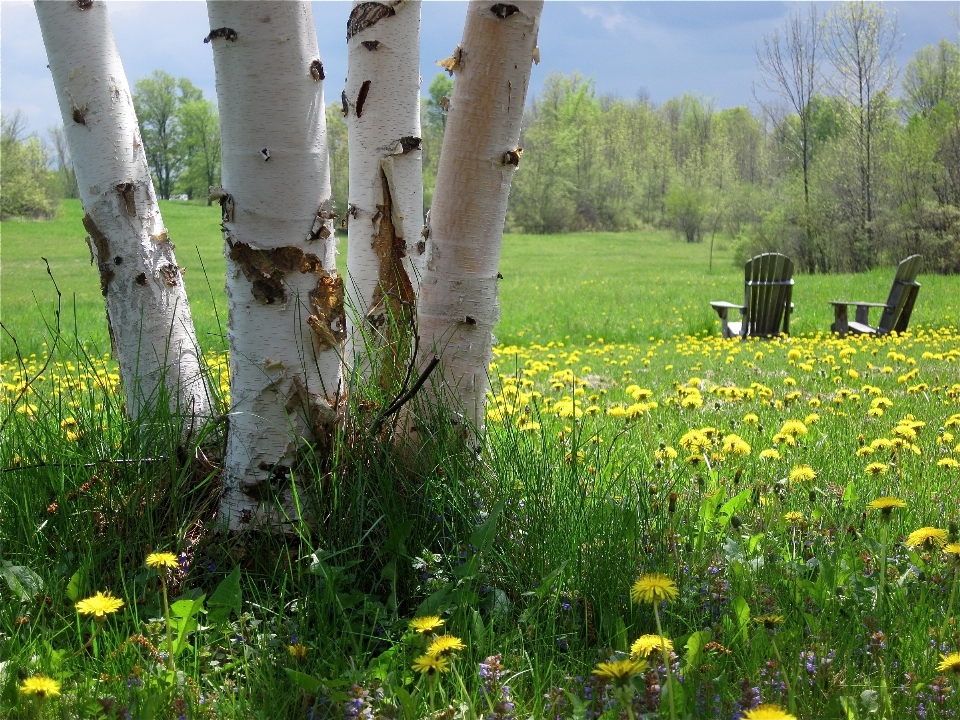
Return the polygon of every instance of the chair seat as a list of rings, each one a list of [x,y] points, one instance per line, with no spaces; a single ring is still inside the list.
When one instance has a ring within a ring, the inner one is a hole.
[[[848,331],[858,334],[877,334],[877,329],[868,325],[854,321],[848,321]]]

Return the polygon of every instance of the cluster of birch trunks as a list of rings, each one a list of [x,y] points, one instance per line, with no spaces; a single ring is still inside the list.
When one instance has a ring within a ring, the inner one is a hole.
[[[340,100],[349,131],[349,207],[333,207],[326,139],[323,67],[310,2],[207,2],[210,32],[202,41],[212,46],[222,138],[222,187],[210,191],[221,204],[228,304],[231,396],[220,515],[233,526],[295,520],[292,499],[265,505],[256,489],[266,482],[282,487],[302,451],[317,444],[339,420],[353,380],[390,364],[409,364],[405,376],[415,378],[441,361],[424,386],[426,395],[469,428],[481,429],[497,301],[498,262],[509,189],[520,160],[519,135],[543,0],[525,0],[512,4],[471,1],[461,42],[443,65],[455,78],[432,208],[424,220],[420,145],[420,0],[355,1],[346,28],[348,75]],[[78,179],[92,261],[97,267],[129,414],[135,419],[166,401],[186,426],[211,418],[212,406],[181,272],[159,210],[130,93],[104,4],[98,0],[37,1],[35,5]],[[336,272],[336,226],[348,226],[347,277]]]

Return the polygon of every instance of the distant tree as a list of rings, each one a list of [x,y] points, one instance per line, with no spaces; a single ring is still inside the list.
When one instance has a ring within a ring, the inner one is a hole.
[[[428,97],[421,105],[422,123],[422,145],[424,196],[424,206],[425,210],[431,206],[447,116],[445,106],[453,92],[453,79],[443,72],[439,72],[428,88]]]
[[[905,69],[902,87],[909,111],[927,116],[939,102],[944,101],[960,112],[960,46],[943,38],[937,45],[928,45],[918,50]]]
[[[348,205],[348,188],[349,168],[348,133],[342,110],[342,105],[338,102],[327,106],[326,113],[327,146],[328,148],[332,195],[337,212],[341,217],[345,217]]]
[[[208,196],[210,186],[220,186],[221,157],[219,120],[215,104],[201,97],[187,100],[181,97],[175,111],[175,116],[178,127],[178,140],[177,155],[183,168],[176,179],[175,189],[191,198]]]
[[[134,88],[133,99],[149,164],[154,177],[157,193],[163,199],[169,199],[180,170],[180,140],[176,115],[178,106],[177,81],[173,76],[162,70],[155,70],[151,77],[136,81]]]
[[[10,116],[0,118],[0,220],[12,217],[32,217],[37,218],[50,217],[56,212],[59,195],[56,178],[48,168],[49,153],[38,137],[26,135],[26,118],[18,111]]]
[[[806,14],[796,13],[788,19],[783,29],[783,36],[778,29],[771,36],[765,36],[755,50],[763,88],[779,97],[796,116],[797,122],[783,125],[794,132],[786,133],[787,147],[794,149],[800,161],[803,189],[806,243],[800,258],[801,268],[808,271],[815,270],[812,231],[808,221],[810,213],[810,193],[809,189],[812,135],[811,128],[811,102],[820,90],[820,73],[818,64],[822,47],[822,26],[815,6],[811,6]]]
[[[665,199],[665,204],[667,217],[673,226],[685,239],[689,243],[698,243],[703,241],[703,229],[707,214],[707,204],[705,196],[701,188],[678,183],[670,189]]]
[[[75,173],[67,139],[63,125],[49,127],[48,133],[53,147],[53,155],[56,161],[56,171],[60,184],[61,198],[79,198],[80,196]]]
[[[834,69],[830,83],[835,92],[846,101],[845,106],[852,129],[859,182],[859,204],[856,236],[848,237],[854,269],[865,269],[875,263],[873,222],[875,214],[875,177],[878,167],[874,144],[883,123],[884,114],[889,108],[886,101],[897,77],[896,54],[903,42],[895,15],[890,17],[880,5],[859,0],[836,7],[830,14],[827,21],[828,32],[827,53]]]

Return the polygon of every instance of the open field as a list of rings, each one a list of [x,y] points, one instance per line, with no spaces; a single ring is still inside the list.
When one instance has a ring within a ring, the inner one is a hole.
[[[9,418],[0,440],[0,569],[0,716],[120,718],[478,718],[627,719],[955,718],[960,702],[960,343],[957,278],[920,277],[923,285],[910,333],[899,337],[839,339],[826,333],[831,296],[884,299],[892,270],[857,276],[797,278],[795,337],[766,341],[721,340],[706,301],[738,298],[743,282],[726,249],[706,276],[706,249],[651,235],[508,236],[504,245],[503,318],[491,373],[487,442],[480,458],[461,452],[450,428],[439,427],[428,445],[402,458],[384,438],[367,436],[367,407],[338,435],[333,458],[311,458],[295,470],[313,513],[292,538],[222,533],[211,515],[223,439],[216,425],[185,452],[167,417],[148,418],[145,433],[125,420],[114,364],[78,354],[59,357]],[[196,235],[216,294],[223,283],[215,209],[171,205],[163,209],[186,274],[202,339],[218,331],[186,238]],[[3,225],[4,316],[21,336],[37,332],[9,288],[43,288],[42,265],[12,279],[8,267],[39,251],[23,225]],[[103,303],[77,232],[79,251],[49,256],[63,290],[76,287],[81,328],[95,328]],[[23,379],[14,363],[0,365],[0,420],[7,417]],[[211,375],[227,390],[220,344],[208,341]],[[170,569],[144,567],[148,553],[170,551]],[[109,592],[124,605],[98,599],[103,617],[85,614],[97,592]],[[43,242],[66,236],[50,223]]]
[[[501,342],[565,340],[579,343],[597,337],[619,342],[719,331],[719,322],[707,303],[711,300],[736,301],[742,297],[742,270],[732,266],[728,240],[718,237],[712,274],[707,274],[709,244],[691,245],[673,240],[669,232],[577,234],[549,236],[509,235],[504,238],[500,291],[503,317],[495,333]],[[72,331],[75,317],[78,336],[100,348],[108,347],[102,297],[84,238],[79,201],[65,201],[63,216],[48,222],[6,222],[1,225],[0,311],[26,354],[42,350],[43,317],[51,319],[55,296],[40,257],[46,257],[63,294],[64,327]],[[177,251],[177,260],[187,271],[185,279],[199,340],[205,349],[223,349],[220,323],[225,323],[224,264],[219,226],[220,208],[164,201],[160,206]],[[794,292],[795,312],[791,323],[794,334],[827,330],[833,318],[828,299],[885,300],[893,273],[888,267],[858,275],[798,276]],[[957,278],[921,274],[922,286],[912,326],[939,327],[956,325],[960,306],[960,282]],[[10,359],[12,350],[7,338],[0,338],[0,357]],[[345,240],[339,258],[345,259]]]

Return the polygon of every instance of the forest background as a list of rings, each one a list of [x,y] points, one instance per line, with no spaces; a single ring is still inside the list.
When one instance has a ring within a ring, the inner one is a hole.
[[[683,242],[735,243],[734,264],[760,251],[783,251],[795,259],[801,272],[860,272],[918,252],[925,256],[925,272],[960,273],[960,44],[947,40],[919,49],[902,69],[895,59],[902,40],[896,21],[880,4],[834,6],[827,14],[798,13],[781,29],[757,42],[757,89],[776,100],[719,110],[710,98],[685,94],[658,105],[642,94],[632,99],[598,94],[591,79],[553,73],[528,108],[522,138],[524,172],[518,173],[509,202],[507,231],[546,234],[591,231],[632,231],[671,228]],[[220,185],[219,129],[216,106],[190,80],[159,70],[135,84],[135,102],[158,196],[204,203],[210,187]],[[60,198],[77,196],[76,183],[62,128],[52,128],[44,139],[27,133],[24,118],[16,113],[3,117],[0,218],[54,216]],[[425,210],[431,203],[445,120],[442,100],[451,94],[452,80],[440,72],[432,81],[422,107]],[[338,103],[329,105],[327,115],[334,195],[338,209],[347,208],[347,132]]]

